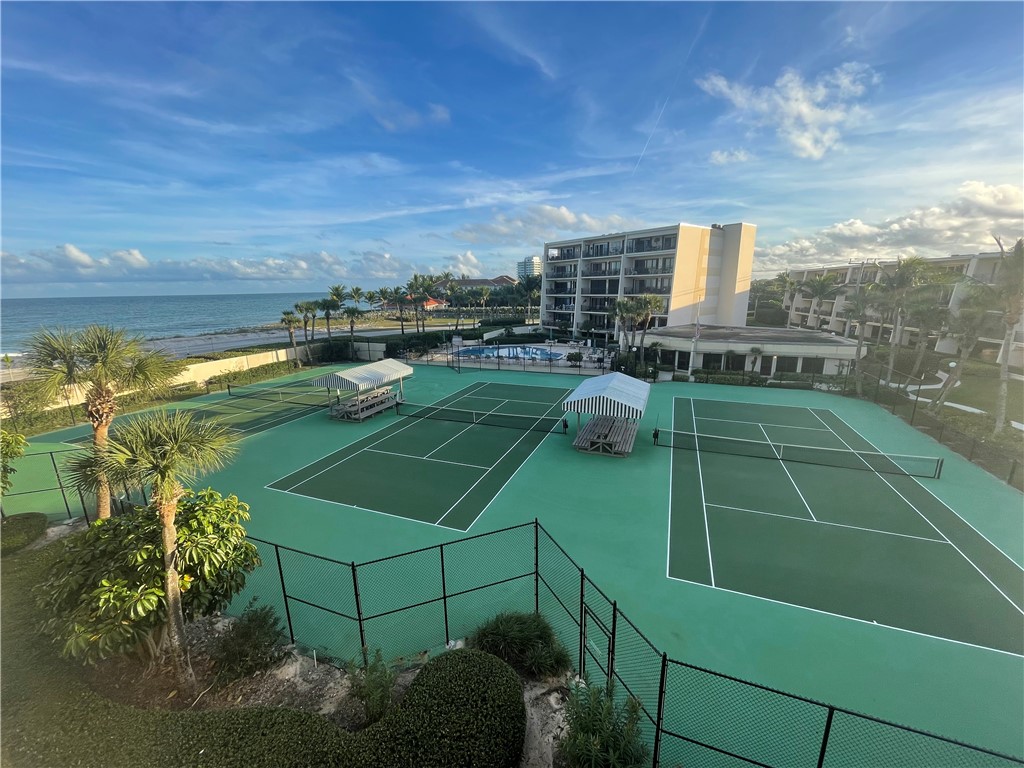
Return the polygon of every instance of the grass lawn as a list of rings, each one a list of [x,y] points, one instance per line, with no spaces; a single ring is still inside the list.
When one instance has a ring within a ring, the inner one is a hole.
[[[967,373],[962,377],[960,385],[950,394],[948,401],[977,408],[994,415],[997,401],[1000,382],[997,377],[972,375],[969,368]],[[1008,383],[1007,414],[1009,418],[1018,421],[1024,420],[1024,382],[1012,378]]]

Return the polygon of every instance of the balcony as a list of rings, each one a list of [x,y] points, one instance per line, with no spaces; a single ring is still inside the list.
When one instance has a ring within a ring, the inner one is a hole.
[[[575,279],[577,276],[577,269],[567,269],[564,268],[551,270],[544,276],[547,278],[553,280],[558,280]]]
[[[582,272],[582,277],[605,277],[618,277],[620,274],[620,270],[617,264],[614,269],[585,268]]]

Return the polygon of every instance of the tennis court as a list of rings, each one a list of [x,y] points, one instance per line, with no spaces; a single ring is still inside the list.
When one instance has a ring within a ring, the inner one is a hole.
[[[675,397],[671,432],[661,435],[660,444],[685,450],[672,450],[667,577],[864,621],[1016,654],[1024,653],[1024,584],[1021,567],[929,491],[939,480],[942,463],[936,458],[883,454],[834,412],[820,408]]]
[[[488,382],[480,382],[428,405],[402,403],[398,418],[384,428],[267,485],[270,489],[357,509],[462,531],[468,530],[512,476],[551,432],[561,433],[562,415],[560,406],[570,389]]]

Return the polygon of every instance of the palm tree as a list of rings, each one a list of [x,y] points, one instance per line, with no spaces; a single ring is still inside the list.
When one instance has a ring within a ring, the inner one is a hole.
[[[379,310],[381,302],[381,296],[380,291],[371,290],[365,293],[365,300],[371,308],[376,305]]]
[[[482,316],[486,315],[486,307],[487,303],[490,298],[491,294],[491,288],[485,286],[480,289],[479,295],[482,311]]]
[[[869,290],[863,289],[847,295],[844,302],[844,313],[846,317],[856,322],[858,326],[857,339],[857,345],[854,362],[856,393],[860,396],[863,392],[863,381],[861,359],[863,349],[867,323],[876,305],[874,298]]]
[[[1009,373],[1009,361],[1015,330],[1020,323],[1024,309],[1024,238],[1018,239],[1012,250],[1008,254],[1000,238],[995,238],[1000,249],[1001,257],[994,284],[990,291],[1001,315],[1004,326],[1004,335],[1000,349],[1000,384],[998,394],[994,430],[994,434],[1001,432],[1006,422]]]
[[[340,307],[344,305],[351,297],[348,288],[342,284],[330,286],[328,290],[329,297],[337,301]]]
[[[639,320],[638,322],[641,327],[640,352],[640,365],[643,370],[645,361],[644,341],[653,315],[664,310],[664,302],[662,298],[653,294],[644,294],[636,298]]]
[[[302,320],[291,310],[285,310],[282,313],[279,323],[287,329],[295,360],[297,365],[299,365],[299,356],[296,343],[295,334],[295,329],[302,325]]]
[[[454,327],[454,331],[458,332],[462,314],[462,306],[465,300],[466,294],[465,289],[459,284],[452,285],[448,292],[448,299],[451,306],[455,308],[456,312],[456,319]]]
[[[356,355],[354,337],[355,324],[357,319],[362,315],[362,311],[355,307],[345,307],[342,312],[348,321],[349,325],[351,359],[355,361]]]
[[[757,365],[758,359],[763,353],[763,349],[756,346],[750,347],[749,353],[751,356],[751,367],[750,372],[752,376]]]
[[[934,275],[926,261],[920,257],[909,257],[898,260],[894,268],[881,267],[881,279],[878,290],[880,299],[878,305],[886,308],[889,312],[893,327],[890,339],[890,348],[887,368],[886,385],[891,382],[897,351],[900,345],[903,330],[902,326],[908,298],[916,292],[920,292],[921,287],[933,284]]]
[[[799,283],[797,287],[801,294],[811,299],[811,305],[808,325],[816,330],[818,329],[818,319],[817,315],[821,301],[833,298],[842,290],[834,275],[826,276],[816,276]]]
[[[187,658],[180,585],[177,567],[177,534],[175,520],[178,502],[186,490],[185,486],[204,474],[221,468],[236,453],[239,436],[228,427],[211,421],[197,420],[186,410],[157,412],[127,420],[107,444],[88,455],[68,462],[69,474],[76,486],[85,490],[98,490],[103,477],[119,484],[135,487],[151,486],[153,505],[159,515],[162,532],[165,595],[168,617],[167,631],[173,663],[179,683],[188,693],[195,690],[195,677]]]
[[[635,347],[635,336],[639,319],[642,315],[642,311],[637,301],[637,297],[626,297],[615,302],[615,307],[614,311],[617,322],[621,323],[623,333],[629,331],[631,335],[629,344],[630,348]]]
[[[308,333],[310,318],[310,302],[297,302],[294,306],[295,310],[301,317],[303,324],[304,340],[307,356],[307,362],[312,366],[312,357],[310,349],[310,338]]]
[[[949,331],[959,336],[960,358],[958,364],[954,367],[941,390],[940,395],[928,406],[928,410],[934,413],[938,413],[950,394],[954,391],[964,368],[977,343],[986,319],[987,298],[982,290],[974,289],[960,304],[955,314],[950,319],[948,326]]]
[[[363,300],[365,293],[361,287],[353,286],[348,292],[349,298],[355,302],[357,309]]]
[[[405,334],[404,325],[404,305],[406,302],[406,289],[402,286],[396,286],[391,289],[393,299],[397,306],[398,310],[401,332],[402,336]]]
[[[782,304],[787,310],[787,316],[786,327],[790,328],[790,319],[795,299],[795,294],[798,284],[796,280],[790,276],[789,272],[782,272],[777,275],[775,280],[782,294]]]
[[[328,338],[329,341],[332,340],[331,325],[331,318],[341,309],[341,304],[334,298],[328,297],[317,302],[325,320]]]
[[[162,351],[143,349],[141,337],[128,335],[124,330],[98,325],[91,325],[76,333],[62,329],[40,331],[29,340],[27,359],[44,394],[52,400],[61,397],[70,404],[70,391],[78,386],[84,389],[86,412],[93,430],[93,446],[98,450],[107,445],[109,428],[117,411],[117,395],[133,390],[159,390],[165,388],[183,370],[183,363],[172,359]],[[96,516],[102,520],[110,517],[110,485],[101,473],[96,484]]]
[[[910,379],[917,378],[922,366],[927,347],[928,338],[933,330],[942,327],[948,316],[949,312],[948,308],[938,303],[936,294],[923,293],[908,300],[908,314],[918,329],[917,339],[915,347],[915,361],[910,374]]]

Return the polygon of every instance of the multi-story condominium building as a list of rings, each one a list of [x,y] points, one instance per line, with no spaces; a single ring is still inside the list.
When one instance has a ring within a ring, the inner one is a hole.
[[[784,305],[789,313],[789,326],[812,327],[849,336],[856,333],[856,322],[846,315],[845,295],[865,286],[882,281],[886,273],[892,273],[898,265],[897,260],[879,260],[788,271],[789,276],[798,284],[817,276],[832,276],[842,288],[834,298],[820,301],[812,316],[812,301],[797,288],[785,297]],[[996,251],[971,255],[955,255],[927,260],[931,267],[939,274],[950,278],[939,294],[938,302],[955,312],[966,291],[969,282],[992,283],[995,279],[1001,254]],[[1004,329],[998,314],[994,312],[979,339],[982,348],[994,349],[1002,343]],[[865,337],[870,340],[887,340],[893,325],[880,314],[866,324]],[[1024,331],[1019,325],[1015,332],[1010,361],[1011,365],[1021,366],[1024,361]],[[935,350],[945,353],[956,354],[956,339],[939,339]],[[910,343],[918,332],[911,317],[903,329],[901,343]]]
[[[651,327],[695,324],[699,316],[701,323],[745,327],[756,229],[755,225],[738,223],[706,227],[683,224],[548,243],[544,244],[541,325],[546,328],[571,330],[575,333],[608,333],[616,329],[615,304],[618,300],[647,293],[663,297],[663,305],[652,319]]]
[[[542,275],[543,269],[543,263],[541,258],[537,256],[531,256],[517,263],[517,278],[521,281],[528,277]]]

